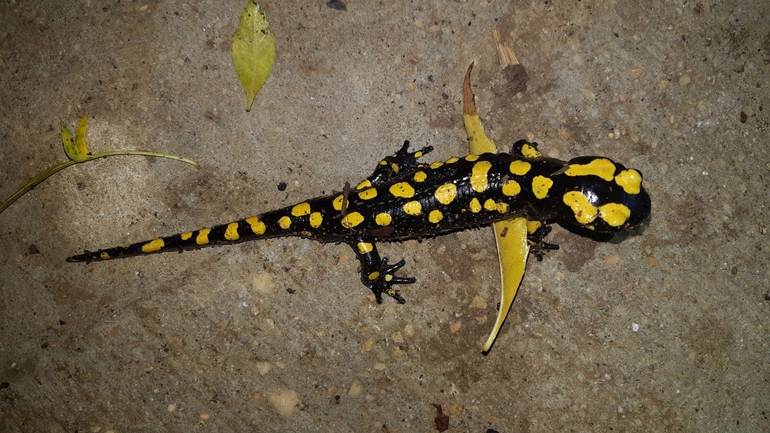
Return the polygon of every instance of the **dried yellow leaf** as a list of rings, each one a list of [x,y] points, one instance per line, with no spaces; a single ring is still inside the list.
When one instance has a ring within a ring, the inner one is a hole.
[[[246,110],[250,110],[256,95],[271,74],[276,55],[275,37],[270,31],[266,16],[253,1],[249,0],[248,4],[241,16],[239,25],[234,35],[232,49],[233,64],[238,76],[244,87],[247,99]]]

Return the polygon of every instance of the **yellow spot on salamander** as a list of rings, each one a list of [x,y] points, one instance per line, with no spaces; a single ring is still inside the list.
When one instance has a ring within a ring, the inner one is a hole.
[[[370,188],[363,191],[359,192],[359,197],[363,200],[368,200],[376,197],[377,195],[377,190],[374,188]]]
[[[378,213],[380,214],[376,215],[375,220],[376,224],[380,226],[387,226],[391,223],[392,219],[391,215],[387,213]]]
[[[520,187],[519,183],[513,180],[509,180],[503,184],[502,189],[503,194],[510,197],[518,195],[521,191],[521,187]]]
[[[472,162],[478,160],[479,156],[474,154],[468,154],[464,159],[469,162]]]
[[[157,238],[143,245],[141,249],[143,253],[148,253],[155,252],[159,250],[165,246],[164,242],[161,238]]]
[[[370,273],[367,278],[371,281],[373,281],[380,277],[380,273],[376,271],[371,273]]]
[[[358,191],[363,190],[361,189],[367,188],[371,186],[371,182],[368,179],[361,182],[357,185],[355,189]]]
[[[447,183],[438,187],[435,192],[434,195],[439,202],[445,205],[450,204],[455,198],[457,193],[457,189],[455,185],[451,183]]]
[[[225,239],[229,241],[235,241],[239,239],[238,227],[238,223],[236,222],[232,222],[227,225],[225,232]]]
[[[539,221],[527,221],[527,230],[529,234],[532,234],[538,230],[542,225],[543,224]]]
[[[389,163],[385,160],[381,160],[379,163],[379,165],[380,165],[384,166],[388,164]]]
[[[414,175],[414,181],[419,183],[425,181],[427,177],[426,173],[422,171],[417,171]]]
[[[333,201],[333,205],[334,209],[338,211],[342,211],[342,209],[343,195],[338,195]],[[347,209],[347,204],[349,204],[350,203],[346,203],[346,211]]]
[[[547,195],[549,190],[553,184],[552,180],[546,177],[538,175],[534,177],[532,181],[532,191],[536,198],[540,199],[544,199]]]
[[[418,151],[413,154],[413,156],[416,160],[417,159],[421,158],[424,154],[422,151]]]
[[[443,162],[437,161],[432,163],[431,163],[429,167],[432,169],[436,169],[441,167],[442,165],[443,167]]]
[[[393,276],[390,274],[386,274],[385,279],[388,283],[389,282],[393,279]]]
[[[398,164],[392,162],[391,167],[393,171],[393,172],[397,174],[399,170],[399,168]]]
[[[359,242],[357,245],[358,250],[360,254],[365,254],[371,252],[374,248],[372,243],[366,242]]]
[[[478,199],[477,198],[473,198],[470,202],[469,207],[471,211],[471,212],[476,213],[480,212],[482,208],[480,203]]]
[[[568,176],[585,176],[592,175],[597,176],[607,181],[611,181],[613,180],[616,167],[613,162],[605,158],[597,158],[586,164],[570,164],[564,173]]]
[[[210,228],[204,228],[199,230],[198,234],[196,237],[196,244],[199,245],[205,245],[209,243],[209,239],[208,236],[211,230]]]
[[[261,235],[265,233],[266,229],[264,222],[260,221],[257,216],[253,216],[245,219],[245,222],[249,224],[253,233],[257,235]]]
[[[622,172],[615,177],[615,181],[618,185],[622,187],[625,192],[629,194],[639,194],[641,190],[642,176],[637,170],[632,169],[623,170]]]
[[[422,211],[420,202],[418,201],[411,201],[404,204],[403,209],[406,214],[416,216],[416,215],[420,215]]]
[[[100,253],[100,259],[105,260],[109,259],[110,257],[108,253],[104,252]]]
[[[193,234],[193,232],[187,232],[180,234],[180,239],[184,241],[185,241],[191,238]]]
[[[291,220],[288,216],[282,216],[278,221],[279,226],[283,229],[289,229],[291,225],[292,221]]]
[[[452,164],[457,162],[458,160],[459,162],[459,158],[455,157],[451,157],[444,163],[447,164]]]
[[[305,238],[309,238],[312,237],[313,233],[312,232],[303,230],[302,232],[301,230],[301,236]]]
[[[470,180],[470,184],[474,191],[479,192],[483,192],[487,189],[488,185],[488,178],[487,174],[492,165],[489,161],[480,161],[475,163],[472,169]]]
[[[507,213],[509,210],[509,205],[504,202],[496,202],[492,199],[487,199],[484,204],[484,208],[489,211],[496,211],[500,213]]]
[[[294,206],[291,211],[291,214],[296,217],[299,217],[304,216],[310,214],[311,209],[310,208],[310,204],[306,202],[304,202]]]
[[[599,207],[599,217],[612,227],[619,227],[626,223],[626,222],[631,215],[631,212],[629,208],[622,204],[614,203],[609,203]]]
[[[439,222],[443,219],[443,215],[441,211],[437,210],[432,210],[429,214],[428,218],[430,222],[435,224]]]
[[[319,212],[314,212],[310,214],[310,223],[311,227],[316,228],[317,228],[321,225],[323,221],[323,217],[321,213]]]
[[[391,186],[389,190],[392,195],[398,197],[406,198],[410,198],[414,196],[415,191],[414,191],[413,187],[406,182],[400,182]]]
[[[509,169],[510,173],[515,175],[522,176],[528,173],[531,168],[531,163],[524,161],[517,161],[519,160],[511,162]]]
[[[343,218],[341,222],[342,226],[349,229],[355,227],[360,224],[364,221],[364,217],[358,212],[353,212],[348,214]]]
[[[563,195],[563,202],[572,209],[577,222],[583,225],[587,225],[596,219],[598,213],[598,209],[590,203],[587,197],[583,193],[576,191],[570,191]]]
[[[523,145],[523,146],[521,151],[524,156],[530,158],[537,158],[543,155],[538,151],[535,147],[528,144]]]

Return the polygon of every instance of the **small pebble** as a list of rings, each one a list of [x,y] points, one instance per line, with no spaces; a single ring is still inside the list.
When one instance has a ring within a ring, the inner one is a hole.
[[[293,390],[284,390],[271,393],[269,396],[269,401],[278,414],[285,416],[293,414],[302,408],[302,404],[297,393]]]
[[[406,337],[411,337],[415,335],[415,333],[414,326],[411,324],[406,324],[404,327],[404,333],[408,336]]]
[[[460,330],[462,326],[462,322],[458,320],[459,321],[450,322],[449,326],[451,334],[452,333],[456,333]]]
[[[372,349],[374,342],[374,340],[372,339],[367,339],[362,345],[362,352],[366,353],[370,351]]]
[[[270,274],[266,273],[261,273],[253,277],[253,285],[254,289],[261,293],[265,294],[268,293],[275,288],[275,285]]]
[[[469,304],[470,308],[478,309],[482,309],[482,310],[487,308],[487,303],[486,301],[483,297],[476,295],[470,305]]]
[[[362,393],[362,386],[361,382],[357,379],[355,379],[351,385],[348,391],[348,395],[351,396],[360,396]]]
[[[256,363],[257,371],[258,371],[260,375],[264,375],[268,373],[272,367],[272,364],[268,362],[258,362]]]

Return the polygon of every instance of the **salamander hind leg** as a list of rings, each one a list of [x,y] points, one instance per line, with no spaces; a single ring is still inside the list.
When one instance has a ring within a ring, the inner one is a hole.
[[[544,241],[545,237],[551,232],[552,228],[551,226],[540,222],[529,222],[528,227],[528,241],[530,245],[530,252],[536,257],[538,261],[542,261],[543,257],[549,251],[558,250],[560,245],[548,243]]]
[[[406,263],[402,260],[393,264],[389,264],[387,257],[381,259],[374,243],[371,239],[359,239],[358,241],[349,243],[356,253],[361,265],[361,280],[363,284],[371,290],[374,294],[378,303],[382,303],[382,294],[384,293],[391,297],[399,303],[404,304],[405,300],[393,286],[400,284],[413,284],[417,280],[413,277],[398,277],[393,274]]]
[[[414,152],[409,152],[408,148],[411,143],[407,140],[397,152],[382,159],[379,163],[372,175],[355,188],[359,190],[386,182],[394,176],[413,173],[424,165],[419,163],[418,159],[433,150],[433,146],[427,146]]]

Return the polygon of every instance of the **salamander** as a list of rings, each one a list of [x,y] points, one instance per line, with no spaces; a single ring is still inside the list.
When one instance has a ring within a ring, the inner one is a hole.
[[[236,221],[137,243],[80,254],[67,258],[68,262],[93,262],[172,251],[180,251],[268,238],[296,236],[326,243],[345,243],[351,246],[361,264],[360,279],[374,294],[379,304],[384,293],[400,303],[406,302],[395,286],[416,283],[415,277],[398,276],[396,272],[405,265],[404,259],[392,264],[378,252],[377,241],[390,242],[433,237],[457,231],[490,225],[495,222],[523,217],[534,224],[529,236],[535,247],[532,252],[540,256],[544,250],[558,248],[542,241],[553,223],[595,233],[616,233],[641,223],[650,215],[651,199],[642,186],[642,173],[604,157],[584,156],[565,161],[543,156],[535,143],[522,140],[515,143],[509,153],[470,154],[428,164],[418,160],[433,149],[431,145],[411,153],[408,141],[395,153],[380,160],[372,175],[352,188],[348,183],[342,191]]]

